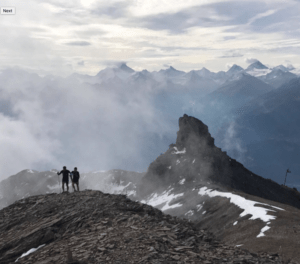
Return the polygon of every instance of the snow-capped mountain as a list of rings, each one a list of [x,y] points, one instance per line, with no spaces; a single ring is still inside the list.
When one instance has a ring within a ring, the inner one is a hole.
[[[259,61],[257,61],[249,65],[246,69],[246,71],[251,71],[255,69],[259,69],[260,70],[264,69],[268,69],[268,67],[264,65]]]
[[[257,77],[265,75],[271,71],[268,67],[262,64],[261,62],[257,61],[248,66],[244,71],[251,75],[255,77]]]
[[[284,72],[287,72],[291,70],[293,68],[288,68],[283,65],[279,65],[271,69],[274,70],[280,70]]]
[[[271,86],[260,80],[250,75],[241,72],[234,75],[233,74],[230,80],[229,80],[220,87],[203,97],[201,103],[205,105],[206,113],[216,119],[222,120],[222,116],[216,114],[222,112],[223,116],[229,114],[233,110],[240,107],[254,98],[270,91],[273,89]],[[214,115],[211,113],[215,113]]]
[[[243,165],[230,157],[219,148],[214,145],[214,140],[208,131],[208,127],[195,118],[185,115],[179,121],[176,144],[171,144],[166,152],[151,163],[141,182],[137,198],[143,202],[156,207],[169,214],[187,218],[197,223],[200,228],[207,228],[220,240],[231,244],[238,245],[255,252],[279,248],[295,260],[300,257],[296,248],[290,251],[290,244],[297,241],[297,234],[291,230],[287,237],[283,227],[288,225],[286,221],[293,215],[300,220],[300,194],[297,190],[282,186],[270,180],[259,176],[246,169]],[[285,246],[283,242],[287,239],[290,241]]]
[[[100,71],[95,77],[100,80],[105,81],[107,81],[111,79],[118,78],[124,81],[125,80],[135,72],[134,70],[129,67],[124,63],[117,67],[110,67]]]
[[[276,88],[277,88],[288,82],[292,79],[297,78],[297,75],[296,75],[292,73],[287,70],[286,71],[279,68],[275,67],[272,71],[267,74],[263,76],[259,76],[258,78],[266,83],[270,84],[271,85]]]
[[[214,75],[214,73],[213,73],[206,68],[204,67],[200,70],[196,70],[196,73],[200,76],[207,79],[213,79]]]
[[[245,70],[241,67],[235,64],[226,72],[226,75],[231,76],[233,75],[241,72]]]

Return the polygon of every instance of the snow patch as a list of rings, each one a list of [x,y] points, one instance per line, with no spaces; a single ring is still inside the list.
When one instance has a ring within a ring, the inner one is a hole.
[[[180,162],[178,159],[176,162],[176,164],[177,166]]]
[[[205,211],[201,214],[205,214],[207,212]]]
[[[171,169],[171,166],[169,166],[168,169]]]
[[[178,151],[177,147],[174,147],[175,151],[176,152],[171,152],[171,154],[185,154],[186,153],[186,149],[185,148],[181,151]]]
[[[16,262],[21,258],[26,256],[36,251],[46,245],[44,244],[42,245],[37,248],[33,248],[28,251],[27,252],[22,254],[15,262]]]
[[[197,212],[199,212],[202,208],[203,206],[200,204],[196,206]]]
[[[32,173],[34,173],[34,171],[30,169],[28,169],[27,172]]]
[[[192,163],[196,162],[195,161],[195,159],[194,159]]]
[[[232,224],[235,225],[239,222],[237,221],[236,221]]]
[[[201,195],[207,195],[211,197],[220,196],[224,197],[229,198],[231,203],[232,203],[245,210],[240,214],[240,218],[248,214],[252,215],[252,217],[248,219],[250,220],[261,219],[262,221],[267,222],[268,222],[277,218],[276,217],[272,215],[267,215],[268,211],[271,211],[276,212],[276,211],[261,207],[254,206],[257,204],[266,205],[274,208],[280,210],[284,210],[284,209],[274,206],[272,206],[268,204],[258,202],[245,199],[245,198],[238,195],[227,192],[227,193],[214,190],[214,191],[207,188],[208,187],[203,187],[199,190],[198,194]],[[262,228],[260,234],[256,237],[259,237],[264,235],[263,233],[271,227],[267,226],[264,226],[266,227]]]
[[[185,180],[186,179],[183,179],[179,181],[179,184],[182,185],[184,184]]]
[[[193,216],[194,215],[194,211],[192,210],[190,210],[186,213],[184,214],[187,216]]]
[[[165,210],[174,208],[182,206],[182,204],[178,203],[169,206],[169,204],[172,200],[176,198],[184,195],[184,193],[176,194],[171,194],[171,191],[175,188],[172,188],[172,189],[164,191],[162,194],[158,195],[157,193],[153,193],[147,200],[143,200],[140,202],[145,203],[154,207],[164,204],[164,205],[161,210],[161,211],[165,211]]]
[[[259,237],[265,236],[264,232],[270,229],[271,228],[267,225],[270,223],[266,223],[268,224],[260,230],[262,231],[258,234],[260,235],[257,235],[257,239]]]

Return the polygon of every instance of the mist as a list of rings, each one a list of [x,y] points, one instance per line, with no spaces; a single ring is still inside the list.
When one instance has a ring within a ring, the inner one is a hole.
[[[65,166],[72,168],[76,166],[82,171],[117,169],[136,170],[145,171],[151,160],[160,154],[158,148],[156,156],[150,157],[147,152],[150,140],[146,137],[155,137],[163,139],[163,135],[172,132],[172,127],[154,106],[148,90],[114,87],[110,87],[79,82],[73,77],[65,78],[50,76],[41,77],[36,74],[30,74],[20,69],[11,68],[2,71],[0,75],[0,105],[6,105],[0,114],[0,142],[1,146],[0,153],[1,160],[0,167],[0,181],[26,168],[30,169],[41,170],[59,169]]]

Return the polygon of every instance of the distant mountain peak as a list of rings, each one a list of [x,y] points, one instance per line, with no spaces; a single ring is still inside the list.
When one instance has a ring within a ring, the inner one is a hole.
[[[206,68],[204,67],[200,70],[198,71],[203,72],[209,72],[210,74],[210,71]]]
[[[268,69],[268,67],[263,64],[259,61],[257,61],[253,63],[248,66],[247,70],[262,69]]]
[[[126,65],[126,63],[122,63],[118,68],[126,72],[130,73],[134,72],[134,70]]]
[[[235,64],[227,71],[227,73],[231,73],[243,71],[244,69],[241,67]]]

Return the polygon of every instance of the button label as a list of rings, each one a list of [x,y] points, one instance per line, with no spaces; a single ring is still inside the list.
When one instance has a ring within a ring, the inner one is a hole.
[[[1,15],[15,15],[15,7],[1,7]]]

